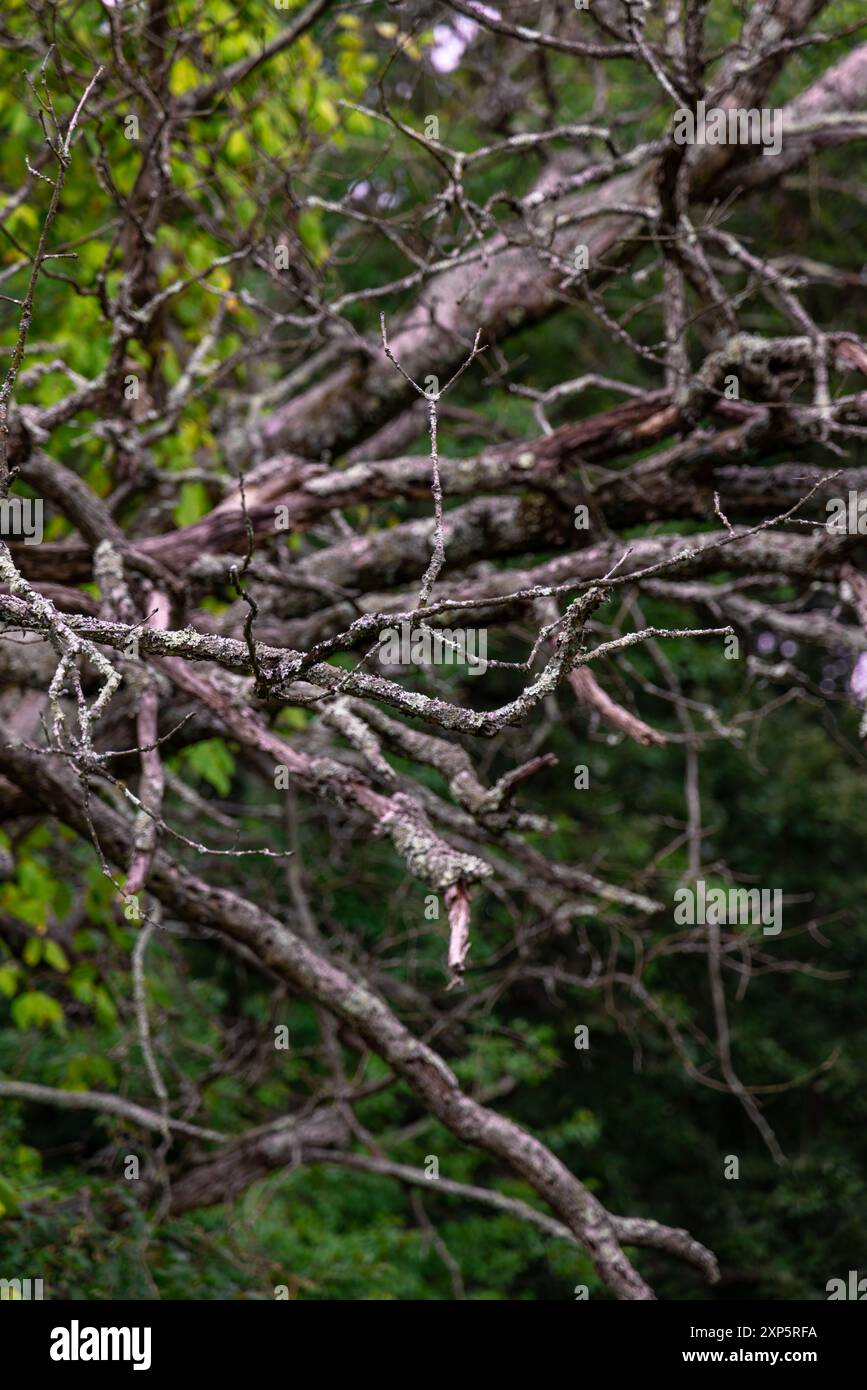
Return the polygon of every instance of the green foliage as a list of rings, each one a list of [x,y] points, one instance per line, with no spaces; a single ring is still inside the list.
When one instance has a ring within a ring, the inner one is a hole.
[[[551,939],[551,979],[490,992],[467,1026],[436,1039],[465,1086],[540,1136],[613,1211],[683,1225],[717,1251],[725,1278],[715,1293],[677,1262],[643,1249],[633,1256],[662,1298],[819,1298],[832,1274],[864,1266],[867,1232],[867,1116],[863,1064],[867,1039],[867,867],[863,847],[864,767],[852,714],[795,700],[755,724],[747,716],[775,691],[745,682],[712,643],[666,644],[666,657],[696,706],[712,700],[725,727],[744,717],[740,744],[709,731],[702,761],[703,860],[785,888],[798,926],[786,954],[811,966],[810,974],[756,972],[732,1010],[732,1042],[740,1072],[755,1085],[791,1162],[778,1169],[737,1102],[690,1075],[715,1027],[702,956],[656,955],[644,973],[659,1011],[683,1033],[684,1056],[639,999],[586,988],[590,959],[613,950],[613,909],[573,918]],[[117,1160],[133,1146],[154,1161],[157,1143],[116,1117],[5,1101],[0,1108],[0,1234],[6,1267],[40,1269],[53,1298],[267,1299],[282,1284],[298,1299],[450,1299],[456,1288],[406,1189],[391,1178],[323,1164],[278,1172],[231,1203],[156,1224]],[[138,1039],[129,963],[136,935],[91,850],[40,826],[15,842],[15,873],[0,889],[0,1072],[79,1092],[100,1090],[148,1102],[153,1086]],[[395,191],[421,260],[426,252],[423,206],[439,190],[436,168],[377,121],[340,103],[363,100],[393,45],[392,7],[376,5],[372,27],[341,11],[336,51],[326,56],[309,34],[218,107],[195,115],[171,171],[186,199],[210,190],[230,209],[250,221],[264,168],[279,160],[306,176],[319,164],[344,185],[368,178],[377,193]],[[174,1103],[200,1088],[209,1125],[234,1135],[334,1085],[314,1058],[318,1013],[207,940],[167,935],[149,946],[147,995],[157,1057]],[[552,833],[526,837],[554,861],[588,865],[616,881],[644,873],[643,889],[668,902],[683,870],[683,745],[641,749],[593,731],[564,698],[544,743],[560,762],[520,790],[521,804],[551,819]],[[423,895],[383,842],[335,845],[328,813],[301,816],[296,851],[328,946],[347,959],[367,951],[385,979],[407,992],[443,989],[444,922],[422,920]],[[511,1215],[442,1192],[432,1180],[420,1196],[472,1299],[569,1300],[577,1283],[604,1297],[585,1254]],[[121,253],[109,229],[113,205],[74,162],[55,229],[56,245],[74,248],[75,294],[55,275],[41,283],[31,335],[74,372],[94,376],[106,367],[110,340],[97,289],[118,290]],[[186,347],[214,331],[211,359],[228,366],[255,321],[238,294],[265,284],[258,271],[243,283],[216,261],[226,249],[177,199],[177,221],[159,231],[161,289],[187,284],[166,302],[172,339],[159,365],[168,389],[179,380]],[[419,1167],[434,1154],[442,1175],[539,1205],[531,1190],[420,1114],[414,1099],[373,1059],[359,1116],[396,1161]],[[539,389],[599,369],[642,387],[654,380],[645,362],[616,347],[592,317],[567,311],[508,340],[514,381]],[[823,190],[808,227],[794,192],[783,186],[732,217],[759,244],[790,240],[806,258],[861,271],[863,208],[838,189]],[[235,799],[251,842],[286,849],[285,803],[223,737],[208,737],[167,759],[201,803]],[[229,473],[209,427],[226,391],[246,383],[246,365],[201,391],[176,431],[153,444],[154,463],[168,475],[196,469],[208,476],[180,482],[173,522],[190,526],[211,510]],[[172,62],[171,91],[181,95],[203,82],[202,58],[234,63],[276,37],[288,16],[269,4],[177,4],[196,37]],[[44,135],[20,73],[31,6],[8,0],[3,21],[15,41],[0,54],[0,184],[16,189]],[[359,239],[325,209],[305,209],[295,229],[313,267],[352,294],[393,278],[393,246]],[[469,372],[453,400],[480,420],[479,434],[442,420],[441,451],[469,456],[491,437],[536,433],[530,403]],[[478,893],[469,986],[491,965],[505,974],[522,936],[542,927],[533,907]],[[653,138],[665,125],[651,75],[626,62],[605,65],[619,142]],[[282,862],[211,858],[207,874],[290,921]],[[112,490],[107,450],[76,421],[53,438],[54,452],[104,497]],[[89,0],[50,9],[84,67],[107,53],[105,7]],[[35,194],[7,217],[1,269],[27,271],[50,191],[36,179]],[[597,95],[567,54],[552,53],[548,75],[562,124],[587,119]],[[415,32],[400,61],[411,94],[395,98],[394,115],[417,130],[436,89],[417,57],[428,38]],[[459,76],[435,98],[450,143],[470,151],[486,141]],[[503,189],[519,197],[539,171],[531,158],[471,170],[466,190],[479,206]],[[124,196],[134,187],[142,156],[117,119],[104,119],[98,132],[106,166]],[[639,290],[627,276],[611,291],[610,313],[625,318],[646,298],[650,338],[663,336],[656,271]],[[802,88],[841,50],[804,47],[787,67],[776,99]],[[668,917],[617,946],[624,975],[671,930]],[[613,394],[598,388],[551,408],[552,425],[615,403]],[[51,404],[69,389],[55,366],[21,391],[21,403]],[[712,46],[721,49],[736,36],[740,6],[711,6]],[[490,778],[526,757],[526,731],[516,732],[490,756]],[[304,737],[314,713],[286,706],[275,721],[284,738]],[[514,673],[496,672],[484,695],[493,705],[519,688]],[[278,1022],[288,1024],[292,1047],[256,1065]],[[395,768],[444,794],[443,776],[393,757]],[[644,616],[660,626],[683,621],[678,605],[658,599]],[[835,27],[862,19],[862,0],[836,0]],[[630,652],[631,671],[648,683],[659,675],[641,648]],[[376,316],[364,300],[347,311],[351,323],[376,333]],[[670,702],[649,695],[646,716],[673,729]],[[567,774],[578,762],[590,767],[592,804]],[[818,319],[837,321],[840,291],[828,287]],[[723,1157],[740,1154],[743,1178],[721,1181]],[[583,1054],[571,1044],[577,1023],[590,1027],[594,1046]],[[846,304],[846,326],[865,333],[861,302]],[[849,154],[829,155],[826,169],[843,180]],[[777,330],[776,316],[756,307],[756,329]],[[146,343],[132,342],[132,361],[152,366]],[[0,346],[15,341],[15,320],[4,316]],[[56,101],[67,118],[74,98],[62,87]],[[175,1138],[170,1161],[191,1152]],[[543,111],[521,114],[540,128]]]
[[[183,753],[183,761],[190,770],[205,781],[222,797],[228,796],[232,783],[235,766],[235,757],[222,739],[208,739],[191,746]]]

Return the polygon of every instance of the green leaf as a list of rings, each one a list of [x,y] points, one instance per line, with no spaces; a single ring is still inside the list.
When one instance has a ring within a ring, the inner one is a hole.
[[[323,228],[321,215],[317,209],[302,211],[297,221],[297,230],[302,242],[308,251],[314,264],[318,265],[322,263],[328,255],[329,247]]]
[[[43,1027],[51,1025],[57,1026],[63,1024],[63,1012],[57,1001],[40,991],[28,991],[18,996],[11,1005],[11,1011],[14,1022],[19,1029],[24,1030],[32,1026]]]
[[[38,965],[42,958],[43,954],[44,943],[39,937],[31,936],[26,942],[23,951],[23,957],[26,964],[32,967]]]
[[[305,730],[311,716],[305,711],[297,707],[285,707],[281,711],[277,721],[279,726],[289,729],[300,730]]]
[[[100,985],[94,990],[94,1008],[97,1021],[104,1026],[111,1026],[117,1021],[117,1011],[111,996],[105,988]]]
[[[0,1216],[7,1215],[16,1215],[18,1211],[18,1199],[16,1191],[7,1180],[0,1176]]]
[[[59,943],[47,938],[42,944],[43,950],[43,956],[46,962],[56,970],[64,973],[69,970],[69,962],[63,949]]]
[[[202,482],[186,482],[181,485],[179,501],[174,510],[174,519],[176,524],[181,527],[191,525],[200,519],[210,511],[211,503],[206,488]]]
[[[222,739],[209,739],[193,745],[185,752],[187,763],[195,773],[209,783],[219,795],[225,797],[230,791],[235,768],[235,758]]]
[[[5,998],[9,999],[13,997],[17,989],[18,976],[20,972],[20,967],[15,964],[8,964],[0,967],[0,994],[3,994]]]

